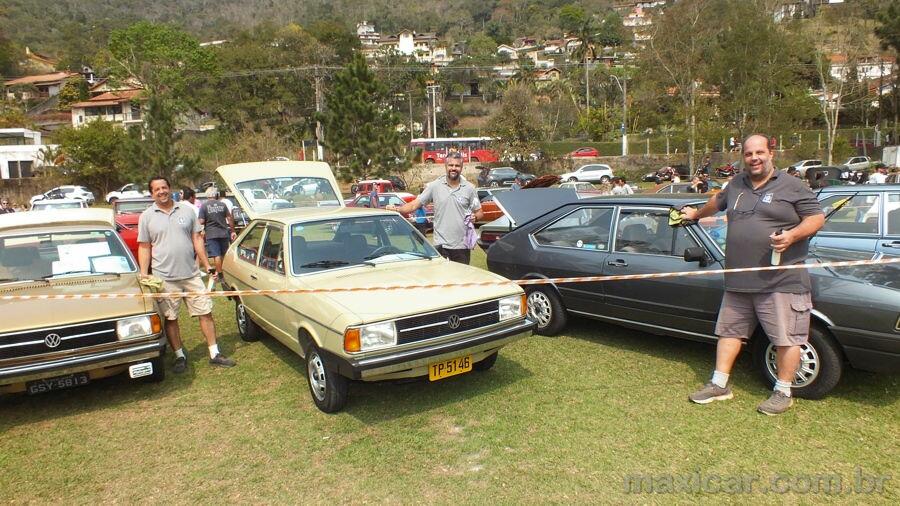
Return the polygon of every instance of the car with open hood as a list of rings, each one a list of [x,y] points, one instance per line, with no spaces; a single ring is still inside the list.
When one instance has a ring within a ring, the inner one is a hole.
[[[130,377],[159,381],[164,378],[163,357],[166,343],[156,305],[151,298],[135,297],[98,300],[77,298],[56,300],[38,299],[19,299],[0,301],[0,310],[5,317],[0,320],[0,393],[37,393],[83,385],[97,379],[128,371]],[[81,209],[0,215],[0,296],[92,295],[115,294],[142,295],[146,289],[140,284],[137,266],[114,228],[113,213],[107,209]]]
[[[223,274],[225,286],[238,290],[305,290],[299,293],[248,294],[235,297],[235,312],[239,334],[249,342],[268,334],[305,359],[310,394],[315,405],[324,412],[338,411],[345,405],[350,380],[374,381],[426,376],[433,381],[473,370],[488,370],[495,362],[500,348],[531,333],[534,323],[525,316],[524,292],[518,285],[487,271],[442,259],[425,238],[398,213],[375,208],[345,207],[329,165],[321,162],[263,162],[221,166],[218,171],[252,220],[224,256]],[[282,190],[300,182],[317,184],[320,190],[312,199],[296,194],[289,197]],[[248,200],[245,190],[262,191],[271,199],[284,199],[289,205],[280,209]],[[442,285],[468,282],[491,282],[477,290],[458,286],[381,290],[377,287],[404,285]]]
[[[669,226],[669,210],[687,205],[701,206],[707,199],[689,195],[640,195],[599,197],[579,200],[571,191],[568,196],[558,189],[534,190],[530,196],[507,192],[496,197],[516,226],[493,244],[486,253],[489,270],[511,279],[545,279],[588,276],[634,275],[718,270],[724,268],[728,223],[724,213],[683,226]],[[846,268],[810,267],[813,306],[808,344],[802,347],[802,362],[794,381],[796,395],[811,398],[823,397],[838,383],[847,363],[857,369],[878,372],[896,372],[900,367],[900,266],[893,264]],[[549,335],[561,332],[570,316],[584,316],[657,334],[710,342],[715,342],[714,329],[724,289],[724,275],[716,274],[597,282],[557,283],[528,286],[528,315],[537,322],[536,332]],[[767,338],[759,332],[748,342],[755,365],[768,383],[775,383],[775,351]],[[829,257],[810,256],[808,263],[815,265],[828,260],[865,260],[872,256],[845,251]]]

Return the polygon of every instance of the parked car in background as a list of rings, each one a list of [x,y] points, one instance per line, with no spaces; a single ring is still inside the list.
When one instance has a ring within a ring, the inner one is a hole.
[[[363,194],[368,195],[374,189],[379,193],[385,193],[397,191],[391,180],[382,179],[384,180],[361,180],[351,185],[351,192],[354,196]]]
[[[113,207],[115,226],[117,232],[135,259],[138,259],[138,244],[137,240],[138,230],[138,221],[142,212],[152,205],[153,200],[149,198],[137,198],[133,199],[118,199],[113,202]]]
[[[810,159],[806,160],[801,160],[788,167],[794,167],[797,171],[800,177],[804,177],[808,168],[822,166],[823,164],[821,160]]]
[[[269,335],[305,359],[310,396],[321,412],[338,412],[346,404],[350,380],[374,381],[428,376],[431,382],[473,370],[487,370],[494,365],[500,348],[531,333],[534,324],[525,317],[524,292],[518,285],[478,268],[446,260],[405,220],[392,211],[365,208],[311,207],[274,211],[256,206],[241,189],[272,185],[266,181],[284,177],[320,179],[330,184],[334,200],[340,191],[328,164],[316,162],[282,162],[277,168],[266,162],[222,166],[217,169],[253,221],[224,256],[224,285],[234,289],[272,289],[315,288],[314,292],[235,297],[235,312],[238,331],[243,340],[253,341]],[[442,290],[415,289],[386,292],[346,291],[324,292],[330,289],[405,284],[440,284],[489,281],[497,283],[475,289],[445,286]]]
[[[394,175],[390,175],[385,177],[385,179],[391,182],[395,191],[407,191],[408,188],[406,182],[398,176]]]
[[[499,167],[488,170],[489,171],[481,184],[485,186],[492,187],[510,186],[516,179],[518,175],[526,182],[536,179],[534,174],[520,172],[512,167]]]
[[[400,192],[394,192],[392,193],[379,193],[378,196],[376,208],[382,209],[388,205],[400,206],[416,199],[416,195],[410,193]],[[346,207],[353,207],[372,208],[370,195],[366,194],[362,194],[357,196],[346,203]],[[425,206],[425,217],[426,229],[433,229],[434,208],[432,203]],[[415,212],[402,215],[411,223],[415,225],[416,221]]]
[[[677,193],[697,193],[693,191],[692,183],[689,180],[688,182],[674,183],[664,183],[649,191],[648,193],[668,194]],[[707,182],[708,188],[706,193],[716,193],[722,190],[722,185],[717,181],[710,179]]]
[[[64,198],[62,199],[51,199],[39,200],[32,203],[30,210],[33,211],[57,210],[64,209],[79,209],[88,207],[87,202],[83,200]]]
[[[561,181],[575,182],[582,181],[589,182],[606,183],[610,182],[613,177],[613,173],[611,167],[605,164],[587,164],[574,171],[565,173],[560,175]]]
[[[116,200],[120,199],[137,198],[150,197],[149,191],[145,190],[142,185],[135,183],[130,183],[123,186],[119,189],[108,193],[103,199],[108,203],[112,203]]]
[[[666,166],[656,171],[645,174],[642,178],[642,181],[647,182],[653,182],[657,184],[666,181],[671,181],[676,173],[682,180],[691,176],[690,168],[686,165],[679,164],[679,165]]]
[[[532,195],[509,194],[497,197],[519,226],[494,243],[487,252],[488,269],[509,279],[620,275],[724,269],[728,223],[724,212],[682,227],[668,226],[669,210],[687,205],[700,206],[707,200],[688,195],[608,197],[580,200],[573,197],[566,204]],[[900,266],[886,265],[849,268],[811,268],[813,308],[808,344],[802,346],[801,365],[794,380],[794,395],[817,399],[830,392],[840,379],[847,363],[858,369],[879,372],[900,371],[900,330],[897,326],[900,303]],[[709,275],[621,281],[534,285],[527,288],[529,316],[538,323],[537,332],[552,335],[564,330],[569,316],[583,316],[654,333],[715,343],[714,327],[725,287],[722,273]],[[769,385],[775,382],[775,350],[763,333],[755,333],[749,344],[755,366]],[[813,257],[808,262],[814,265],[829,258]]]
[[[582,147],[578,148],[567,154],[567,156],[572,158],[589,157],[597,157],[601,156],[599,150],[595,148],[591,147]]]
[[[105,377],[127,372],[131,378],[158,381],[164,379],[163,357],[166,345],[162,324],[153,299],[137,297],[116,299],[17,300],[0,302],[4,316],[0,321],[0,393],[39,393],[80,386]],[[146,290],[140,284],[137,266],[114,230],[113,213],[107,209],[81,209],[38,213],[14,213],[0,216],[0,292],[17,295],[108,294],[140,294]]]
[[[84,200],[89,206],[94,204],[95,199],[93,193],[84,186],[65,185],[53,188],[42,194],[31,197],[29,204],[33,204],[36,200],[61,199],[66,198],[71,199]]]
[[[811,247],[814,251],[845,250],[853,250],[876,257],[881,255],[900,256],[900,183],[879,185],[831,186],[823,188],[817,192],[817,196],[828,218],[822,228],[811,240]]]
[[[866,170],[870,167],[871,161],[870,157],[866,156],[850,156],[844,163],[838,166],[845,171],[851,171]]]

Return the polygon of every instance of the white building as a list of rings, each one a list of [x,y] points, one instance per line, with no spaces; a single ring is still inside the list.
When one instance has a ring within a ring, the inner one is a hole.
[[[857,58],[855,62],[858,81],[884,79],[890,77],[896,70],[896,59],[892,56],[866,56]],[[840,54],[832,54],[830,57],[830,74],[834,79],[842,81],[846,79],[853,66],[853,62],[849,61],[846,55]]]
[[[72,122],[73,127],[77,128],[97,119],[101,119],[126,126],[143,122],[140,102],[142,92],[141,88],[107,92],[91,98],[87,101],[71,104]]]
[[[42,152],[45,148],[55,148],[55,145],[43,146],[40,132],[22,128],[12,128],[8,129],[0,129],[0,179],[19,179],[33,176],[33,169],[42,166],[44,162]]]

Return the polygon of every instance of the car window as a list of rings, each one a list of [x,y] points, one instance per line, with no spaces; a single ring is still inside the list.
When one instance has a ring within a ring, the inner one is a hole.
[[[826,216],[839,207],[837,211],[832,214],[822,227],[821,232],[827,232],[853,234],[877,234],[881,207],[879,194],[860,194],[855,196],[851,194],[845,194],[829,195],[820,201]]]
[[[368,207],[370,204],[370,198],[367,196],[362,196],[357,199],[356,204],[357,206],[362,207]]]
[[[262,239],[265,230],[265,226],[256,224],[252,228],[242,240],[237,247],[238,258],[255,265],[257,264],[258,256]]]
[[[83,230],[79,231],[40,233],[0,238],[0,283],[39,279],[48,277],[78,274],[83,275],[102,273],[118,273],[135,272],[135,267],[116,233],[110,230]]]
[[[684,227],[671,227],[668,223],[668,210],[623,209],[619,215],[616,232],[615,251],[637,253],[663,255],[682,256],[685,248],[699,246]]]
[[[270,226],[266,235],[261,251],[259,266],[264,269],[272,271],[280,274],[284,274],[284,264],[282,242],[283,244],[283,232],[280,227]]]
[[[536,242],[542,245],[608,251],[609,247],[609,238],[613,212],[611,208],[599,208],[589,207],[576,210],[537,232],[533,236]]]
[[[900,236],[900,193],[892,193],[887,194],[886,211],[886,222],[887,234]]]

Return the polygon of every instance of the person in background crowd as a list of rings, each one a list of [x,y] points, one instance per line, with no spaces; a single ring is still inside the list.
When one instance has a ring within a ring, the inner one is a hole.
[[[799,173],[799,172],[796,167],[792,166],[791,166],[786,169],[786,173],[789,175],[800,178]]]
[[[510,190],[519,190],[521,189],[523,184],[523,179],[521,174],[517,174],[513,182],[510,186]]]
[[[630,186],[626,184],[625,178],[620,177],[615,177],[613,180],[613,187],[611,193],[614,195],[629,195],[634,193]]]
[[[708,190],[708,183],[704,182],[699,176],[695,176],[692,178],[691,185],[689,191],[693,193],[706,193]]]
[[[703,163],[698,171],[698,175],[703,174],[709,174],[711,169],[711,160],[710,156],[706,156]]]
[[[876,168],[874,173],[868,178],[867,184],[885,184],[887,180],[888,175],[887,166],[880,166]]]
[[[181,201],[189,203],[191,207],[194,211],[197,216],[199,216],[199,206],[196,201],[196,193],[193,189],[187,188],[183,188],[181,192]]]
[[[0,214],[14,213],[16,211],[12,207],[8,198],[3,196],[0,200]]]
[[[479,187],[483,187],[488,186],[488,179],[490,171],[490,168],[486,166],[478,166],[477,169],[479,173],[477,177],[477,183]]]
[[[776,169],[773,163],[774,154],[767,136],[755,134],[743,141],[744,171],[735,177],[727,189],[715,195],[699,210],[688,206],[682,209],[683,219],[698,220],[725,210],[728,222],[726,269],[801,264],[806,261],[809,240],[824,225],[824,213],[815,195],[798,180]],[[690,401],[701,405],[734,397],[728,385],[729,375],[745,341],[750,338],[759,322],[776,350],[777,379],[771,396],[757,407],[758,411],[767,415],[776,415],[787,411],[793,404],[791,385],[801,359],[801,346],[807,343],[812,308],[809,273],[805,270],[786,270],[725,273],[725,290],[715,330],[718,337],[715,366],[711,380],[701,389],[689,396]]]
[[[416,199],[401,206],[389,205],[385,208],[405,215],[429,203],[434,203],[434,222],[433,241],[439,253],[452,261],[469,264],[471,255],[471,249],[475,246],[467,241],[470,225],[483,219],[483,215],[475,186],[462,177],[463,159],[459,152],[450,152],[445,159],[446,175],[428,184],[423,191]]]
[[[138,260],[142,279],[150,278],[149,272],[152,266],[153,275],[161,279],[163,292],[206,292],[194,254],[208,273],[211,269],[200,234],[200,225],[189,202],[174,202],[170,197],[170,184],[165,177],[157,176],[150,179],[148,187],[155,202],[140,215],[138,226]],[[232,367],[236,363],[220,352],[217,344],[215,324],[212,315],[213,303],[209,295],[192,295],[184,298],[191,316],[198,317],[201,330],[207,341],[211,366]],[[165,330],[170,344],[175,354],[174,373],[185,373],[187,364],[178,323],[178,318],[182,297],[159,299],[159,305],[165,320]]]
[[[369,194],[369,208],[378,208],[378,202],[379,194],[377,189],[377,185],[373,183],[372,188]]]
[[[222,200],[220,192],[215,187],[210,187],[206,192],[207,199],[202,205],[199,211],[199,223],[203,226],[207,255],[214,263],[217,273],[222,273],[223,257],[231,242],[235,240],[236,236],[234,220],[226,204],[227,200]]]

